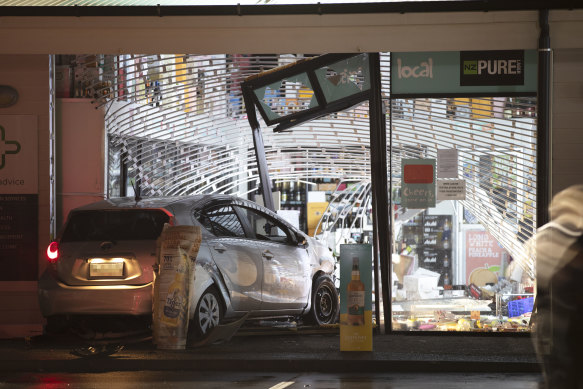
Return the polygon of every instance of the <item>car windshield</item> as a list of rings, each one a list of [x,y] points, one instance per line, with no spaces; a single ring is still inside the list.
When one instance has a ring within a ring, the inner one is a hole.
[[[169,222],[169,216],[161,210],[153,209],[133,209],[131,210],[105,210],[79,211],[72,213],[65,230],[61,239],[62,242],[81,241],[109,240],[113,241],[134,240],[152,240],[157,239],[160,234],[165,223]]]

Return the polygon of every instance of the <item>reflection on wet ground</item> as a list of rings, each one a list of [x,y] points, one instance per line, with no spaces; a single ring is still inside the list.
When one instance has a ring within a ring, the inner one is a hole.
[[[378,388],[391,389],[428,388],[437,389],[503,387],[507,389],[522,389],[537,388],[541,377],[535,374],[495,373],[446,373],[438,374],[416,373],[331,374],[263,373],[212,372],[156,371],[138,371],[136,372],[118,372],[82,374],[54,374],[44,373],[26,374],[22,373],[5,376],[0,376],[0,388],[102,388],[106,387],[110,389],[124,388],[192,388],[203,389],[232,387],[244,389],[329,389],[333,388],[374,389]]]

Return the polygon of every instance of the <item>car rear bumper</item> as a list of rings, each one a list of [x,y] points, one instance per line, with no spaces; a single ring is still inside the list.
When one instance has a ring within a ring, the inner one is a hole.
[[[123,285],[119,286],[70,286],[57,281],[47,272],[42,275],[39,284],[38,292],[41,311],[44,317],[60,315],[151,315],[152,309],[152,282],[144,285],[129,286]]]

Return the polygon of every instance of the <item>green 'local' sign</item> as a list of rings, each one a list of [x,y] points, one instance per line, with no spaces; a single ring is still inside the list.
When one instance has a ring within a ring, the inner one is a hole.
[[[483,96],[517,94],[532,94],[537,92],[537,50],[501,50],[495,51],[430,52],[392,53],[391,81],[393,97],[441,96],[457,96],[481,94]]]

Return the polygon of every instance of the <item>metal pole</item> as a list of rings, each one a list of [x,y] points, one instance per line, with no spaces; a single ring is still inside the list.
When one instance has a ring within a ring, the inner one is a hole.
[[[540,34],[539,38],[538,61],[537,115],[537,207],[536,211],[537,219],[537,228],[549,222],[548,208],[551,196],[551,174],[552,148],[551,105],[552,67],[552,51],[550,47],[550,33],[548,19],[549,10],[539,10],[539,16]],[[552,279],[550,285],[546,287],[537,286],[535,302],[535,310],[540,315],[551,315],[550,329],[538,335],[545,338],[545,342],[549,342],[548,346],[552,348],[553,336],[555,329],[553,320],[555,308],[552,301],[553,286]],[[537,311],[538,301],[550,301],[550,311]]]
[[[57,177],[57,144],[56,109],[56,85],[55,74],[56,64],[55,66],[56,59],[55,55],[49,55],[49,70],[49,147],[49,223],[49,232],[51,241],[57,236],[58,228],[64,222],[59,216],[61,213],[61,206],[59,206],[57,199],[57,182],[60,177]]]
[[[120,157],[120,197],[125,197],[127,196],[128,174],[127,153],[125,152],[121,152]]]
[[[537,121],[537,228],[548,222],[548,206],[550,202],[551,194],[551,155],[552,151],[551,138],[551,71],[552,51],[550,47],[550,33],[548,19],[549,10],[541,10],[539,13],[540,35],[539,39],[538,60]]]
[[[370,125],[370,144],[372,189],[373,237],[375,260],[375,279],[379,280],[379,270],[377,264],[380,263],[380,274],[382,298],[384,314],[385,332],[391,331],[390,287],[391,283],[390,256],[389,213],[389,202],[387,188],[386,121],[381,92],[380,59],[379,53],[369,53],[371,84],[371,93],[369,103]],[[376,299],[380,298],[377,293]]]
[[[388,255],[388,280],[390,288],[388,297],[389,305],[389,313],[388,320],[384,321],[389,324],[387,333],[388,332],[392,331],[392,287],[393,283],[392,276],[392,267],[393,239],[393,230],[392,230],[394,219],[393,210],[392,187],[392,173],[393,169],[392,160],[392,120],[393,116],[392,95],[389,95],[389,133],[388,148],[389,152],[388,169],[388,174],[385,176],[388,177],[388,221]],[[389,60],[390,66],[393,66],[393,58],[392,51],[389,55]]]
[[[260,182],[260,186],[265,207],[275,212],[275,208],[272,195],[271,180],[269,176],[267,161],[266,161],[264,144],[259,123],[256,115],[255,106],[249,95],[250,91],[246,90],[243,90],[243,96],[249,122],[252,129],[255,153],[256,159]]]

